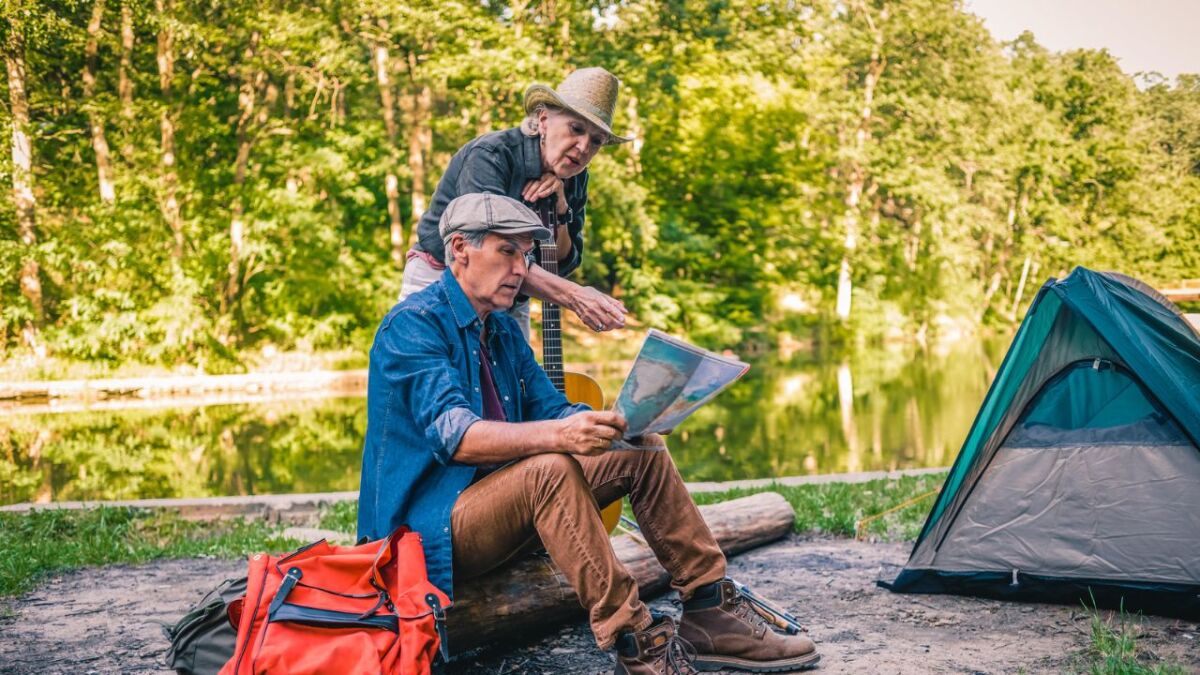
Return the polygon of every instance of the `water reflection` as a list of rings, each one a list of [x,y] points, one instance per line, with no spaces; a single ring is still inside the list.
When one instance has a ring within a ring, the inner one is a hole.
[[[758,360],[744,378],[686,422],[668,442],[686,480],[703,481],[949,465],[953,461],[1007,345],[1004,341],[971,344],[943,357],[907,351],[869,351],[850,358],[820,358],[808,355]],[[365,399],[357,397],[159,410],[99,411],[58,414],[0,414],[0,503],[357,490],[361,445],[366,424]],[[606,372],[600,378],[606,392],[614,396],[624,375]]]

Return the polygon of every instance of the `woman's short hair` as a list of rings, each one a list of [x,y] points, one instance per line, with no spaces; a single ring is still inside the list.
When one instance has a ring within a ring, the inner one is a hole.
[[[563,111],[560,107],[545,103],[538,103],[525,117],[520,126],[521,132],[527,136],[538,136],[540,132],[539,125],[539,120],[541,112],[558,113]]]

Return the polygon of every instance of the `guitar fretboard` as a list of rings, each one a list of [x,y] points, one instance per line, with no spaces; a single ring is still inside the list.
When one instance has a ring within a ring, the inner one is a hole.
[[[543,300],[542,312],[543,368],[556,388],[565,393],[561,331],[561,317],[560,306]],[[546,271],[557,276],[558,272],[557,257],[557,246],[553,237],[557,234],[556,218],[554,212],[553,197],[542,200],[539,206],[539,212],[543,225],[552,231],[552,240],[539,242],[539,256],[540,266]]]

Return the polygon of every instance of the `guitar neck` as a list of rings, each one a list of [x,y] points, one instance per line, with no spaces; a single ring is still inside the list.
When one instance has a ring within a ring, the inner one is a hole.
[[[561,331],[561,314],[559,306],[543,300],[542,307],[542,330],[543,368],[556,388],[561,392],[565,392]],[[552,198],[545,198],[539,204],[538,212],[544,226],[550,230],[553,236],[549,241],[543,241],[539,243],[540,256],[539,261],[541,267],[546,271],[557,276],[558,272],[557,246],[555,242],[557,227]]]

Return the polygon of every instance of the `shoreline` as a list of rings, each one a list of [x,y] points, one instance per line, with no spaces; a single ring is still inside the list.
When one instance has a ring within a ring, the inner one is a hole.
[[[82,510],[103,507],[174,510],[187,519],[229,518],[254,516],[270,522],[301,522],[309,519],[323,508],[336,503],[357,501],[358,493],[354,491],[211,497],[201,498],[171,498],[105,501],[76,501],[37,503],[29,502],[0,506],[0,512],[23,514],[36,510]],[[837,483],[855,484],[884,479],[895,479],[906,476],[921,476],[947,472],[950,467],[935,467],[918,469],[795,476],[775,478],[747,479],[722,482],[686,482],[689,493],[719,493],[731,490],[761,488],[775,485],[784,486],[821,485]]]

